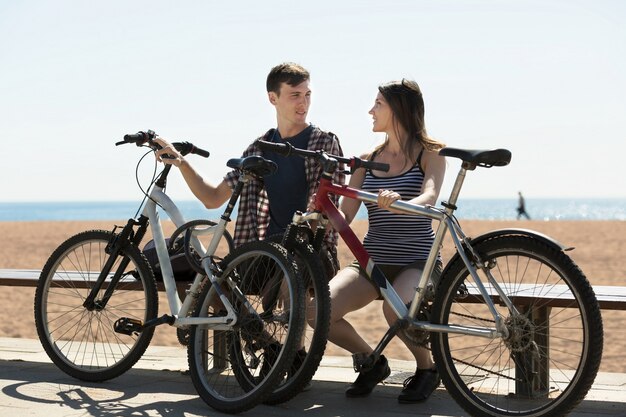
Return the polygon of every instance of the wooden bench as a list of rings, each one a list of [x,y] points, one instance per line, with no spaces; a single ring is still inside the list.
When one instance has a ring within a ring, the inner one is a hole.
[[[529,291],[525,295],[523,289],[518,289],[518,295],[512,298],[515,305],[523,309],[527,307],[531,308],[530,316],[535,322],[544,324],[549,320],[551,308],[569,308],[573,299],[564,285],[558,285],[553,287],[548,291],[538,294]],[[594,286],[594,291],[601,309],[608,310],[626,310],[626,287],[614,286]],[[522,382],[518,382],[518,391],[532,396],[541,395],[546,392],[549,386],[549,357],[542,357],[537,363],[535,359],[529,359],[532,363],[526,363],[525,366],[541,370],[536,380],[531,387]],[[32,270],[0,269],[0,286],[36,287],[38,282],[40,270]],[[467,303],[483,303],[482,298],[475,287],[468,287],[469,294],[460,301]],[[84,281],[77,276],[75,280],[69,281],[61,281],[77,287],[84,287]],[[489,293],[496,304],[501,304],[498,296],[488,288]],[[177,282],[178,289],[187,288],[189,282]],[[535,340],[541,346],[547,346],[548,340]],[[164,290],[163,282],[158,282],[157,286],[160,291]]]
[[[626,287],[618,286],[593,286],[594,291],[599,303],[601,309],[608,310],[626,310]],[[0,286],[36,287],[41,270],[0,269]],[[554,287],[550,292],[539,295],[527,296],[519,296],[515,302],[527,305],[534,303],[539,299],[551,300],[545,305],[549,307],[567,307],[569,299],[562,296],[562,292],[558,287]],[[471,289],[470,296],[463,302],[483,302],[475,297],[478,293]],[[160,291],[164,290],[163,282],[158,282],[157,286]],[[73,283],[80,286],[82,281],[77,278]],[[189,285],[187,281],[177,284],[183,286]],[[499,303],[498,297],[494,297],[494,302]]]
[[[626,287],[618,286],[594,286],[593,288],[601,309],[608,310],[626,310]],[[41,270],[0,269],[0,286],[36,287]],[[568,303],[572,299],[562,296],[563,291],[557,286],[549,292],[540,295],[522,296],[517,297],[516,304],[527,305],[536,304],[539,299],[546,300],[550,302],[540,304],[550,307],[567,307]],[[470,289],[470,296],[463,301],[469,303],[482,302],[477,296],[477,291]],[[157,282],[158,291],[164,291],[164,287],[162,282]],[[74,285],[81,286],[83,281],[78,279],[72,281]],[[178,286],[187,286],[189,282],[179,282]],[[494,296],[494,302],[499,303],[498,298]]]
[[[533,293],[529,290],[526,294],[523,287],[517,289],[518,295],[512,298],[515,305],[527,306],[531,305],[539,305],[547,307],[557,307],[566,308],[570,306],[573,298],[566,289],[565,285],[554,285],[549,291],[545,291],[540,294]],[[606,310],[626,310],[626,286],[592,286],[599,304],[600,308]],[[474,288],[469,288],[469,296],[462,301],[468,303],[482,303],[484,302],[480,296],[478,290]],[[493,290],[487,289],[492,298],[496,304],[501,304],[500,300]],[[527,284],[526,288],[530,288]]]
[[[593,288],[601,309],[606,310],[626,310],[626,287],[616,286],[594,286]],[[39,280],[40,270],[0,269],[0,286],[36,287]],[[563,297],[563,291],[557,286],[549,292],[539,295],[525,296],[521,295],[515,299],[515,303],[521,305],[530,305],[537,304],[538,300],[549,301],[546,303],[538,303],[546,307],[567,307],[572,298]],[[462,302],[475,303],[482,302],[476,290],[470,288],[470,295]],[[83,286],[83,282],[78,278],[72,281],[73,285],[79,287]],[[157,287],[159,291],[164,291],[164,286],[162,282],[158,282]],[[178,286],[188,286],[190,282],[177,282]],[[499,303],[499,297],[493,296],[495,303]]]
[[[5,269],[0,269],[0,286],[34,287],[36,287],[38,283],[41,270],[35,270]],[[61,284],[64,283],[71,283],[74,288],[84,288],[86,283],[77,275],[75,279],[71,277],[71,280],[54,280]],[[177,282],[177,286],[179,289],[187,289],[191,282],[189,281],[183,281],[181,282]],[[160,292],[165,290],[163,282],[157,282],[157,288]],[[128,283],[126,284],[124,289],[129,289]],[[136,289],[140,289],[139,284]]]

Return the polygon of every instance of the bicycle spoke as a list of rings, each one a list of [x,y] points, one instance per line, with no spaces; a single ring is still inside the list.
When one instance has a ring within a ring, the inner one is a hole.
[[[143,322],[156,316],[157,306],[156,286],[152,275],[144,259],[136,248],[128,246],[123,254],[129,261],[128,270],[123,273],[116,289],[105,306],[96,295],[93,307],[87,308],[83,304],[92,287],[101,273],[101,267],[105,265],[109,256],[104,250],[112,236],[110,232],[100,231],[87,231],[71,237],[54,252],[44,267],[35,298],[36,312],[36,324],[39,336],[46,351],[56,365],[68,374],[84,380],[98,381],[115,377],[128,369],[137,361],[148,345],[154,330],[150,329],[138,336],[121,334],[114,331],[114,324],[120,317],[134,318]],[[120,264],[119,258],[113,267],[117,270]],[[129,284],[137,289],[126,290]]]

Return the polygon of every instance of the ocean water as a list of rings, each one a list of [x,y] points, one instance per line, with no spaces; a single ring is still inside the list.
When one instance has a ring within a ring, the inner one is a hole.
[[[0,221],[44,221],[77,220],[116,220],[134,217],[140,204],[136,202],[50,202],[0,203]],[[626,221],[626,198],[606,199],[540,199],[526,198],[526,209],[533,220],[555,221],[560,220],[617,220]],[[516,215],[517,199],[462,199],[458,202],[456,214],[459,219],[500,220],[515,220]],[[198,219],[218,219],[224,209],[207,210],[197,201],[177,201],[178,205],[187,220]],[[362,205],[357,218],[364,219],[368,216]]]

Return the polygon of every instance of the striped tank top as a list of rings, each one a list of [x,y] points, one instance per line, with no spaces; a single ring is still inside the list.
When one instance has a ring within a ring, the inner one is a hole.
[[[363,243],[366,249],[375,263],[394,265],[405,265],[413,262],[426,260],[428,256],[434,240],[434,233],[432,227],[432,220],[427,218],[394,213],[381,208],[375,204],[364,202],[368,212],[369,227]],[[361,189],[377,194],[380,189],[392,190],[400,194],[402,200],[410,200],[420,195],[424,178],[424,174],[420,166],[421,152],[416,163],[411,169],[404,173],[393,177],[377,177],[368,169]]]

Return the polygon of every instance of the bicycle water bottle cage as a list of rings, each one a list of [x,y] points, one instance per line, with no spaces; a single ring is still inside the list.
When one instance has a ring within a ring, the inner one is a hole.
[[[439,155],[458,158],[467,163],[467,169],[473,169],[477,166],[489,168],[495,166],[504,166],[508,165],[511,159],[511,152],[506,149],[484,150],[475,150],[446,147],[439,151]]]
[[[275,163],[260,156],[253,155],[243,158],[238,158],[230,159],[227,163],[228,167],[242,171],[252,173],[252,174],[260,177],[272,174],[276,171],[277,167]]]

